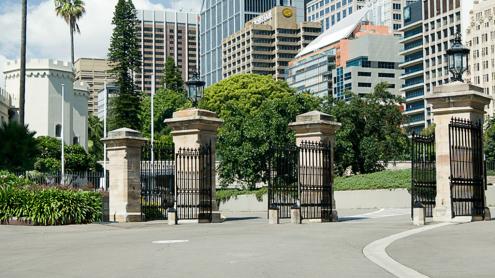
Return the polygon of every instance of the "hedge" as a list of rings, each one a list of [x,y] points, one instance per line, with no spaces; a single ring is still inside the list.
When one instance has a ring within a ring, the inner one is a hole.
[[[15,218],[36,225],[54,225],[83,224],[101,221],[102,217],[102,198],[100,193],[83,191],[60,187],[45,187],[26,185],[26,181],[21,178],[16,179],[4,173],[0,173],[0,223],[7,223]]]

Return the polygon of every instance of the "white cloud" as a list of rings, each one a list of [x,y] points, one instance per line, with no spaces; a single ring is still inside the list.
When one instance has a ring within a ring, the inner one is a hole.
[[[28,59],[33,58],[47,58],[63,60],[70,60],[70,44],[69,29],[66,23],[55,14],[53,0],[43,0],[39,5],[31,6],[28,12],[28,42],[27,51]],[[117,0],[85,0],[86,6],[86,13],[79,23],[81,34],[76,34],[75,39],[75,57],[106,57],[113,26],[111,24],[113,13]],[[10,5],[4,9],[0,15],[0,25],[2,29],[0,33],[0,76],[3,75],[4,59],[18,59],[20,53],[19,49],[20,45],[20,5]],[[154,4],[149,0],[133,0],[137,9],[163,9],[165,5]]]

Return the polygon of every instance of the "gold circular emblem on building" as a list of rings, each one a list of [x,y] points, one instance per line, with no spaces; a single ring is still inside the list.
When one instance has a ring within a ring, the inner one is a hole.
[[[288,18],[292,17],[293,13],[291,9],[289,8],[285,8],[284,10],[283,8],[282,14],[286,17]]]

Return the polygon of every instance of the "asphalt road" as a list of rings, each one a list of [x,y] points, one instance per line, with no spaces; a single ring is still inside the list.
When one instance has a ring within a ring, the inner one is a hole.
[[[229,215],[231,220],[220,224],[187,224],[176,226],[169,226],[162,222],[46,227],[0,226],[0,236],[2,243],[0,250],[0,277],[221,277],[394,277],[370,261],[363,255],[362,250],[368,243],[384,237],[414,228],[405,210],[384,210],[379,212],[361,211],[339,212],[343,221],[338,223],[325,223],[268,225],[264,215]],[[454,225],[411,237],[398,241],[387,249],[394,259],[432,277],[494,277],[489,275],[495,273],[495,264],[485,263],[482,252],[493,255],[495,247],[492,234],[493,223],[474,223],[463,225]],[[482,238],[489,234],[492,240],[461,244],[474,229],[478,231],[475,236]],[[457,275],[455,269],[469,265],[477,270],[476,275]],[[461,260],[449,262],[450,257],[464,257],[465,262],[456,266],[445,275],[440,276],[448,266]],[[429,250],[437,247],[452,253],[446,257],[438,256]],[[462,250],[467,246],[470,251],[464,254]],[[436,261],[428,260],[435,255]],[[477,268],[478,262],[484,265]]]

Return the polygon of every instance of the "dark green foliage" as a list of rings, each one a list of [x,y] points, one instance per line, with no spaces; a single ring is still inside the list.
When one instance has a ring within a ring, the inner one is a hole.
[[[159,89],[154,97],[154,118],[155,140],[166,141],[170,136],[171,129],[164,123],[164,120],[172,117],[173,113],[184,108],[188,108],[191,107],[191,103],[186,97],[184,93],[165,89]],[[151,136],[151,96],[145,96],[141,103],[142,108],[141,109],[140,120],[142,124],[140,131],[145,137],[150,138]]]
[[[7,186],[14,186],[19,187],[29,185],[31,182],[27,179],[21,176],[17,176],[7,171],[0,171],[0,185]]]
[[[36,225],[52,225],[83,224],[101,221],[102,213],[102,198],[100,194],[96,192],[90,192],[78,191],[62,188],[24,187],[0,184],[0,223],[6,223],[15,218],[22,218],[26,221]]]
[[[434,124],[432,124],[422,130],[421,133],[422,136],[429,136],[434,134],[435,132],[436,125]]]
[[[164,74],[161,81],[162,87],[179,93],[183,93],[184,89],[184,82],[182,78],[182,74],[180,70],[176,65],[174,59],[171,57],[167,57],[164,70]]]
[[[34,165],[33,159],[37,154],[36,141],[34,137],[35,132],[30,132],[27,126],[24,126],[12,121],[8,123],[2,123],[0,126],[0,169],[3,169],[13,171],[21,171],[33,169]]]
[[[104,136],[103,124],[97,116],[91,115],[88,119],[88,151],[91,156],[96,160],[103,160],[103,143],[101,140]]]
[[[486,125],[486,128],[484,132],[484,149],[487,162],[488,161],[495,161],[495,118],[491,118]]]
[[[255,183],[264,180],[263,174],[267,167],[266,163],[270,155],[269,150],[271,145],[284,145],[295,141],[287,125],[295,119],[296,115],[318,108],[319,100],[307,94],[298,94],[288,87],[287,83],[273,80],[272,77],[252,74],[240,74],[224,80],[208,88],[205,93],[205,97],[200,104],[200,107],[216,112],[225,121],[219,132],[217,153],[220,160],[220,166],[219,171],[222,185],[227,185],[235,181],[242,181],[248,188],[253,188]]]
[[[409,147],[409,141],[401,127],[403,121],[403,117],[399,107],[401,99],[391,94],[387,90],[387,84],[383,83],[376,86],[371,94],[362,97],[349,93],[350,100],[346,102],[344,101],[335,101],[330,98],[328,102],[323,106],[323,111],[336,117],[336,120],[342,124],[341,129],[337,132],[336,139],[336,148],[335,153],[336,169],[337,173],[341,174],[351,166],[353,173],[367,173],[384,170],[384,166],[382,162],[387,163],[395,159],[402,159],[407,158]]]
[[[125,127],[137,130],[140,128],[139,116],[140,112],[140,92],[136,91],[133,77],[133,73],[139,72],[141,64],[141,55],[139,51],[138,38],[138,32],[136,28],[138,21],[135,8],[131,0],[119,0],[116,6],[112,23],[114,27],[109,50],[108,58],[112,66],[112,75],[116,80],[116,84],[119,89],[116,97],[112,99],[110,107],[109,126],[109,130],[112,130]]]
[[[40,172],[49,173],[55,173],[61,171],[61,142],[57,138],[43,136],[37,138],[37,146],[39,155],[35,158],[34,169]],[[64,145],[65,157],[65,168],[67,172],[80,172],[101,170],[101,167],[93,156],[87,153],[81,145],[69,145],[71,146]]]

